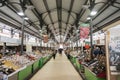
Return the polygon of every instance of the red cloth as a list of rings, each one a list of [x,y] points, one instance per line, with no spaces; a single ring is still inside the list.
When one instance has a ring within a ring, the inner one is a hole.
[[[98,74],[97,77],[102,78],[106,78],[106,72],[102,72]]]
[[[89,49],[91,47],[89,45],[85,45],[85,49]]]

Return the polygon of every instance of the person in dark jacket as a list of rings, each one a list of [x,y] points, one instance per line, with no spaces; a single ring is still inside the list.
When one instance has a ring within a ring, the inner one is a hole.
[[[62,50],[64,49],[60,48],[59,50],[59,54],[62,54]]]
[[[55,59],[57,52],[57,50],[54,51],[52,57],[53,55],[53,59]]]
[[[94,57],[98,57],[96,56],[98,55],[100,51],[99,47],[94,47],[94,52],[93,50]]]

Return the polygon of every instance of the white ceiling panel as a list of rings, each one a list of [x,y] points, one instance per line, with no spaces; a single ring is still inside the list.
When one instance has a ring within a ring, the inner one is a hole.
[[[33,21],[37,21],[38,19],[31,10],[26,10],[25,13],[30,20]]]
[[[68,13],[64,11],[62,11],[62,21],[66,22],[67,21]]]
[[[23,22],[22,19],[23,18],[21,18],[15,13],[8,8],[9,7],[3,6],[5,7],[1,7],[0,10],[1,10],[5,13],[13,18],[18,21],[22,23]]]
[[[73,11],[77,13],[79,13],[82,7],[82,4],[84,4],[86,0],[74,0],[74,2],[72,10]]]
[[[16,4],[12,4],[14,6],[19,10],[17,11],[22,11],[22,9],[20,5]],[[20,0],[8,0],[12,3],[12,2],[16,3],[20,3]]]
[[[40,23],[39,20],[32,23],[36,24],[38,27]]]
[[[48,27],[50,28],[48,29],[53,29],[53,25],[51,24],[50,23]]]
[[[72,13],[71,12],[71,16],[75,19],[76,19],[76,14]]]
[[[70,29],[69,28],[68,24],[66,27],[66,30]]]
[[[69,21],[69,23],[73,24],[74,22],[74,20],[72,16],[70,16]]]
[[[18,4],[19,0],[10,0],[10,2],[17,2]]]
[[[49,8],[51,11],[51,9],[55,9],[56,7],[56,0],[46,0]]]
[[[62,32],[65,32],[65,29],[62,29]]]
[[[38,32],[38,30],[31,26],[29,26],[29,28],[36,32]]]
[[[62,0],[62,7],[65,9],[69,10],[70,6],[71,0]]]
[[[58,28],[56,29],[54,30],[58,32],[59,32],[59,28]]]
[[[1,18],[7,21],[20,27],[21,27],[21,24],[18,23],[7,16],[1,13],[0,14],[0,18]]]
[[[42,18],[45,19],[46,17],[47,15],[48,17],[48,12],[47,12],[43,14],[42,13]]]
[[[105,5],[106,4],[101,3],[103,4],[97,4],[93,9],[93,11],[98,11],[101,7]]]
[[[110,6],[112,7],[110,7],[103,12],[103,13],[98,16],[100,17],[98,17],[94,20],[93,21],[94,23],[93,24],[97,23],[105,18],[106,16],[111,14],[111,13],[116,11],[117,9],[117,8]],[[106,10],[107,10],[107,11],[106,12]]]
[[[65,29],[66,29],[66,24],[64,23],[62,23],[62,28]]]
[[[55,28],[59,28],[59,27],[58,23],[55,23],[54,26]]]
[[[80,20],[84,22],[86,21],[88,16],[89,16],[90,12],[90,10],[86,10],[84,14],[83,15]]]
[[[49,17],[49,15],[47,15],[45,19],[45,21],[48,25],[49,23],[50,25],[51,21]]]
[[[51,12],[51,14],[53,22],[59,21],[58,20],[57,11],[53,11],[55,12]]]
[[[120,2],[120,0],[115,0],[118,2]]]
[[[24,30],[29,32],[33,34],[35,34],[35,33],[27,28],[24,29]]]
[[[108,18],[104,20],[104,21],[97,25],[99,27],[113,20],[119,16],[120,16],[120,9],[119,11],[115,13],[115,14]]]
[[[39,13],[46,12],[47,11],[43,2],[43,0],[31,0],[33,4],[38,11]]]
[[[95,3],[102,2],[106,2],[108,0],[95,0]]]

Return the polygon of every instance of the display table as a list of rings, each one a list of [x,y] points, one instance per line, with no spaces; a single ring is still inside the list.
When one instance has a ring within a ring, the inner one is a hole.
[[[93,73],[90,69],[79,63],[79,61],[76,57],[70,56],[70,60],[73,65],[82,77],[86,79],[87,80],[107,80],[105,78],[101,78],[97,77],[95,73]]]
[[[51,55],[43,57],[42,57],[38,60],[35,61],[35,62],[23,67],[23,68],[20,69],[9,75],[8,76],[8,80],[24,80],[29,76],[33,74],[34,74],[35,71],[43,67],[43,66],[51,57]]]
[[[98,78],[95,73],[94,73],[90,70],[88,69],[90,68],[84,67],[85,69],[85,73],[84,74],[87,80],[107,80],[103,78]]]

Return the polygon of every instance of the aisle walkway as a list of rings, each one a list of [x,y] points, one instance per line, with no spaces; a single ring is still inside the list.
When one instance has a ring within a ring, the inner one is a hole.
[[[53,58],[40,70],[29,80],[82,80],[82,79],[74,68],[65,55],[65,54],[60,55],[58,54],[57,53],[56,58],[54,61]]]

